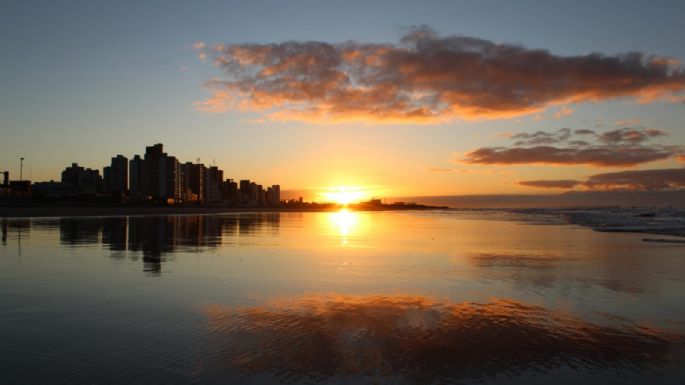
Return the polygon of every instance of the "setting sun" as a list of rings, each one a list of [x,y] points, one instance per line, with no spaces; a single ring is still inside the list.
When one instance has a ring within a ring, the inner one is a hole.
[[[321,194],[324,200],[325,201],[345,205],[362,201],[362,200],[369,199],[368,192],[361,187],[355,186],[338,186],[338,187],[327,189]]]

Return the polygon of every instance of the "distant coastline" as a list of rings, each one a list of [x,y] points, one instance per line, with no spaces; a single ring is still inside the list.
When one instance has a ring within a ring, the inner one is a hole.
[[[519,209],[560,208],[621,207],[662,207],[666,206],[679,207],[685,207],[685,189],[652,191],[648,190],[575,191],[558,194],[503,194],[424,196],[408,196],[388,197],[388,199],[405,201],[428,205],[441,206],[462,209]]]
[[[99,216],[167,215],[211,214],[234,213],[277,212],[331,212],[346,209],[357,211],[390,211],[413,210],[431,210],[450,209],[446,207],[409,203],[380,204],[376,203],[363,202],[354,204],[344,205],[324,203],[305,203],[294,205],[266,206],[262,207],[245,206],[229,207],[225,206],[173,205],[168,206],[160,205],[40,205],[0,206],[0,218],[44,217]]]

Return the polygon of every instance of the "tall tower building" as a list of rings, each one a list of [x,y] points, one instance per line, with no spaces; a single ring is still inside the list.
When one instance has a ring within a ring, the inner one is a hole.
[[[167,155],[163,151],[163,144],[159,143],[152,146],[147,146],[144,159],[145,161],[148,185],[148,189],[147,194],[151,196],[155,199],[167,199],[167,189],[166,166],[164,159]]]
[[[144,167],[144,161],[139,155],[135,155],[133,159],[129,163],[129,196],[140,199],[147,195],[144,191],[143,183]]]
[[[206,178],[207,170],[204,164],[194,164],[190,162],[186,162],[181,167],[183,178],[182,189],[185,195],[184,199],[190,201],[204,202],[205,198]]]
[[[223,171],[219,169],[215,165],[207,169],[205,192],[206,196],[205,199],[206,202],[220,202],[224,199],[221,186],[223,179]]]
[[[245,205],[243,204],[248,204],[250,200],[251,186],[252,182],[248,179],[244,180],[240,180],[239,187],[239,194],[240,198],[239,203]]]
[[[281,201],[280,194],[281,196],[280,189],[280,185],[273,185],[269,188],[271,189],[271,194],[269,198],[269,204],[273,206],[276,206],[280,204],[280,199]]]
[[[181,200],[181,190],[180,167],[177,157],[164,155],[162,158],[163,168],[163,189],[162,196],[168,199],[172,199],[173,201],[177,201]]]
[[[125,195],[128,193],[129,165],[128,159],[122,155],[117,155],[116,157],[112,157],[111,162],[110,169],[109,192],[119,195]]]

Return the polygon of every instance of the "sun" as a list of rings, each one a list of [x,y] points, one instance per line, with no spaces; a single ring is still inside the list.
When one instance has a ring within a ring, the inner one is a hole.
[[[366,198],[367,192],[363,188],[355,186],[337,186],[339,187],[330,188],[323,191],[322,196],[326,202],[330,202],[335,203],[342,205],[347,205],[351,203],[355,203],[360,201]]]

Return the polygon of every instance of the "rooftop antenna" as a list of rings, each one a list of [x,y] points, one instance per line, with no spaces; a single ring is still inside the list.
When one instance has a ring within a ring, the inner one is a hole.
[[[21,157],[20,160],[20,176],[19,180],[22,181],[23,179],[23,167],[24,157]]]
[[[216,166],[215,158],[213,158],[212,161],[212,165],[215,166]]]

